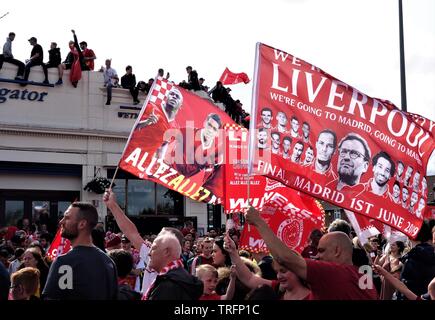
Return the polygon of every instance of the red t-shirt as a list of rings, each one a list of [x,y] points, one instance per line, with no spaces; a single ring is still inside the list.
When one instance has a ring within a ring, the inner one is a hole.
[[[360,274],[357,267],[353,265],[342,265],[330,262],[322,261],[317,261],[309,259],[305,259],[307,266],[307,276],[306,280],[310,286],[313,297],[316,300],[377,300],[378,298],[374,285],[372,289],[361,289],[359,286],[359,280],[365,274]]]
[[[83,56],[86,57],[94,57],[95,55],[93,51],[93,50],[86,48],[87,49],[83,50]],[[90,70],[94,70],[94,60],[86,60],[85,63],[89,68]]]
[[[208,295],[207,294],[203,294],[199,299],[200,300],[221,300],[221,296],[215,293]]]

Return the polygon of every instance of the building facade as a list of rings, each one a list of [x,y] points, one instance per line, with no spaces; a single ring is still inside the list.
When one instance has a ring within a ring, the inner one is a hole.
[[[71,202],[77,200],[92,202],[98,209],[101,222],[112,223],[102,200],[102,195],[83,190],[85,185],[95,177],[113,178],[115,171],[131,129],[140,111],[140,107],[134,106],[132,98],[128,90],[117,88],[113,89],[112,105],[105,105],[106,95],[102,73],[96,72],[84,71],[76,89],[69,82],[69,73],[65,72],[62,86],[49,87],[38,84],[21,85],[10,81],[16,75],[16,67],[5,62],[0,72],[0,225],[14,224],[23,217],[37,220],[41,212],[48,212],[53,229]],[[199,231],[205,232],[210,226],[220,227],[223,220],[221,211],[193,201],[152,182],[138,179],[119,170],[114,181],[118,201],[127,214],[135,221],[141,231],[145,233],[158,231],[163,225],[182,225],[186,219],[194,220]],[[42,82],[43,78],[42,67],[32,67],[29,81]],[[55,83],[57,79],[57,69],[49,69],[49,83]],[[145,101],[145,95],[139,95],[141,102]]]

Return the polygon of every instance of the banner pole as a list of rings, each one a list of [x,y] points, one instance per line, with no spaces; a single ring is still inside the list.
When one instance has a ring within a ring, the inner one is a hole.
[[[112,186],[116,177],[119,167],[119,164],[116,168],[114,175],[112,178],[109,188],[111,191],[112,187]]]
[[[250,121],[249,132],[248,155],[248,160],[247,189],[248,205],[250,205],[250,179],[252,174],[253,160],[255,137],[255,127],[256,123],[257,103],[258,85],[259,69],[259,53],[261,44],[257,41],[255,53],[254,74],[251,101],[252,104]],[[250,231],[250,226],[248,223],[248,231]]]

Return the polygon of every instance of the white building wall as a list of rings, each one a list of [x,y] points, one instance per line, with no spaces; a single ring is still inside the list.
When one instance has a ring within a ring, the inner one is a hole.
[[[93,178],[95,170],[100,169],[101,176],[106,176],[107,168],[117,165],[135,119],[118,118],[118,112],[133,112],[138,114],[139,111],[121,109],[119,105],[132,106],[132,98],[128,90],[113,88],[112,106],[105,106],[106,90],[103,84],[103,75],[99,72],[82,72],[82,77],[76,89],[69,83],[69,71],[65,71],[63,78],[63,86],[49,87],[30,85],[23,87],[15,83],[0,82],[0,98],[4,96],[7,100],[0,104],[0,161],[82,165],[82,178],[42,176],[10,176],[0,174],[0,188],[31,190],[58,190],[79,191],[83,201],[93,201],[97,208],[102,221],[107,212],[101,200],[101,196],[82,190],[87,182]],[[207,230],[207,206],[185,198],[185,211],[187,216],[196,216],[198,220],[198,227]],[[0,78],[13,79],[16,74],[16,67],[5,62],[0,72]],[[42,67],[33,67],[28,80],[43,82]],[[34,91],[43,95],[43,102],[21,99],[21,94],[25,96]],[[49,81],[54,84],[58,77],[56,69],[49,69]],[[12,99],[8,96],[15,90],[19,90],[20,99]],[[142,94],[138,96],[143,103],[146,97]]]

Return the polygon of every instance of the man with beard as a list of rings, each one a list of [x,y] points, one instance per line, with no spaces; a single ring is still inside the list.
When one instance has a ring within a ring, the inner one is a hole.
[[[393,192],[390,198],[394,203],[399,204],[401,203],[400,194],[400,185],[398,181],[395,181],[394,185],[393,183]]]
[[[260,149],[268,149],[268,134],[266,129],[264,128],[259,128],[257,134],[257,140],[258,142],[257,147]]]
[[[262,109],[260,114],[261,116],[262,122],[259,126],[260,128],[271,129],[272,129],[271,122],[273,118],[272,110],[270,108],[266,107]]]
[[[292,141],[292,140],[289,136],[285,136],[283,139],[282,144],[282,157],[285,159],[290,159],[291,157],[290,153],[289,153]]]
[[[294,145],[293,152],[291,157],[291,161],[295,163],[300,164],[301,160],[301,156],[303,152],[304,148],[303,142],[299,141]]]
[[[365,140],[355,133],[350,133],[343,138],[339,144],[339,157],[337,165],[338,179],[336,190],[341,191],[344,187],[352,189],[352,191],[360,191],[364,189],[364,185],[360,182],[362,174],[366,172],[368,168],[371,155],[370,150]]]
[[[118,290],[116,265],[105,253],[93,245],[91,233],[98,221],[98,214],[96,209],[93,205],[83,202],[73,202],[65,213],[63,218],[60,222],[61,232],[61,236],[71,241],[71,245],[73,249],[66,254],[58,256],[51,266],[42,296],[47,299],[64,300],[109,300],[116,299]]]
[[[382,151],[375,155],[372,161],[373,171],[373,178],[371,178],[367,184],[367,191],[369,188],[371,192],[377,195],[382,196],[385,198],[389,198],[388,183],[389,179],[394,176],[395,170],[395,165],[388,153]]]
[[[204,188],[212,191],[215,196],[221,196],[221,175],[218,173],[224,160],[223,147],[222,142],[219,138],[219,133],[222,126],[222,120],[218,114],[214,113],[209,113],[204,122],[204,127],[195,129],[183,128],[180,131],[180,137],[171,142],[164,157],[164,162],[171,166],[185,177],[195,181]]]
[[[337,175],[332,171],[331,162],[332,157],[336,149],[337,138],[335,133],[328,129],[324,129],[326,130],[321,131],[317,139],[316,144],[316,157],[314,163],[311,168],[312,170],[333,180],[337,178]]]
[[[310,166],[312,163],[314,159],[314,152],[312,147],[310,146],[308,146],[307,150],[306,148],[305,156],[303,164],[305,166]]]

